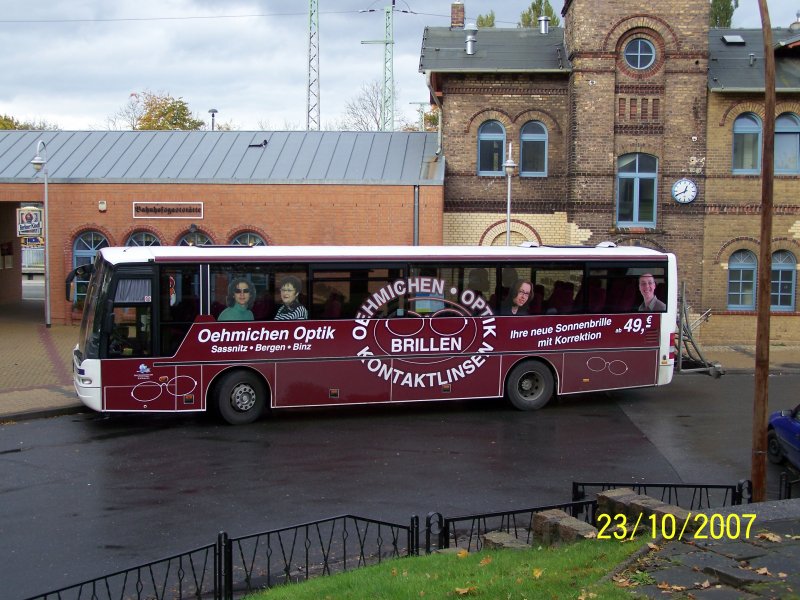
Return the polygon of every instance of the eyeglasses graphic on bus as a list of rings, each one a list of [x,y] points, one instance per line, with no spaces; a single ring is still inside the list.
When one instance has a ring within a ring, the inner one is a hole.
[[[595,356],[588,359],[586,363],[588,369],[593,372],[600,372],[606,369],[613,375],[624,375],[628,370],[628,364],[619,359],[608,361],[602,357]]]
[[[145,381],[136,385],[131,392],[131,396],[137,401],[145,403],[154,401],[160,398],[165,390],[175,398],[189,396],[193,392],[197,385],[197,381],[191,377],[186,375],[180,375],[170,378],[164,376],[160,377],[158,382],[154,381]]]

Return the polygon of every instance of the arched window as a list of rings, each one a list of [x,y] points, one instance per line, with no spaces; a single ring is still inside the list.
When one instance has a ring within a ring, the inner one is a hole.
[[[736,310],[755,310],[755,302],[757,260],[755,254],[747,250],[738,250],[731,255],[728,266],[728,281],[727,304],[729,309]]]
[[[642,38],[634,38],[627,43],[624,50],[624,57],[627,64],[632,68],[638,70],[643,70],[649,68],[655,62],[656,54],[655,48],[651,42]]]
[[[776,311],[793,311],[794,307],[796,272],[796,257],[789,251],[782,250],[774,252],[772,256],[771,279],[771,310]]]
[[[521,130],[520,176],[528,176],[539,177],[547,175],[547,161],[548,139],[547,130],[543,123],[536,121],[530,121],[523,126]]]
[[[178,243],[179,246],[206,246],[213,245],[213,242],[209,236],[201,231],[189,229],[191,230],[183,235],[180,239]]]
[[[617,189],[617,226],[639,226],[654,227],[656,223],[656,185],[658,162],[656,157],[648,154],[638,153],[622,155],[618,160]]]
[[[93,264],[97,251],[109,245],[108,241],[102,233],[95,231],[87,231],[80,234],[75,240],[73,244],[73,258],[72,263],[73,269],[83,265]],[[82,306],[85,299],[88,283],[88,279],[81,279],[75,278],[75,290],[74,301],[77,306]]]
[[[796,174],[800,173],[800,120],[797,115],[790,113],[785,113],[776,118],[775,131],[775,146],[774,151],[775,169],[775,173],[783,173]]]
[[[127,246],[160,246],[161,244],[160,240],[154,234],[144,231],[139,231],[131,234],[128,238],[125,244]]]
[[[741,115],[735,120],[733,128],[733,172],[743,174],[756,174],[760,172],[761,129],[761,119],[753,113],[746,113]]]
[[[251,232],[243,232],[235,236],[231,241],[231,245],[244,246],[263,246],[267,245],[264,239],[258,234]]]
[[[505,161],[504,153],[505,143],[505,130],[501,123],[495,120],[484,122],[480,127],[478,133],[478,175],[487,175],[491,176],[504,175],[504,169],[503,165]]]

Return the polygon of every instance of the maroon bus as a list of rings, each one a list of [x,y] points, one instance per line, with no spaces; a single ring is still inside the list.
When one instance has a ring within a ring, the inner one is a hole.
[[[604,244],[598,247],[352,247],[290,246],[219,247],[213,246],[104,248],[98,253],[87,289],[79,341],[74,351],[74,383],[82,403],[99,412],[166,412],[215,410],[232,425],[253,422],[269,409],[299,407],[506,397],[517,409],[530,410],[544,406],[554,395],[668,384],[673,374],[677,295],[675,256],[653,250]]]

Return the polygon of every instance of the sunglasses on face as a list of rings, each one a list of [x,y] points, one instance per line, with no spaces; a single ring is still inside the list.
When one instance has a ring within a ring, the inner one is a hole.
[[[249,288],[235,288],[235,293],[240,294],[240,293],[245,294],[243,293],[249,294],[250,292]]]

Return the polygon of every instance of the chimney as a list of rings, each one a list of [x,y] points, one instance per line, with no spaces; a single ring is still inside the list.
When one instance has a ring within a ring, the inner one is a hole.
[[[466,55],[475,55],[475,45],[477,40],[476,36],[478,30],[476,24],[470,23],[464,27],[465,33],[465,37]]]
[[[539,26],[539,30],[540,34],[544,34],[545,35],[549,33],[549,26],[550,18],[547,16],[540,16],[538,19]]]
[[[452,3],[451,8],[451,29],[463,29],[465,22],[465,9],[464,5],[461,1],[457,0]]]

